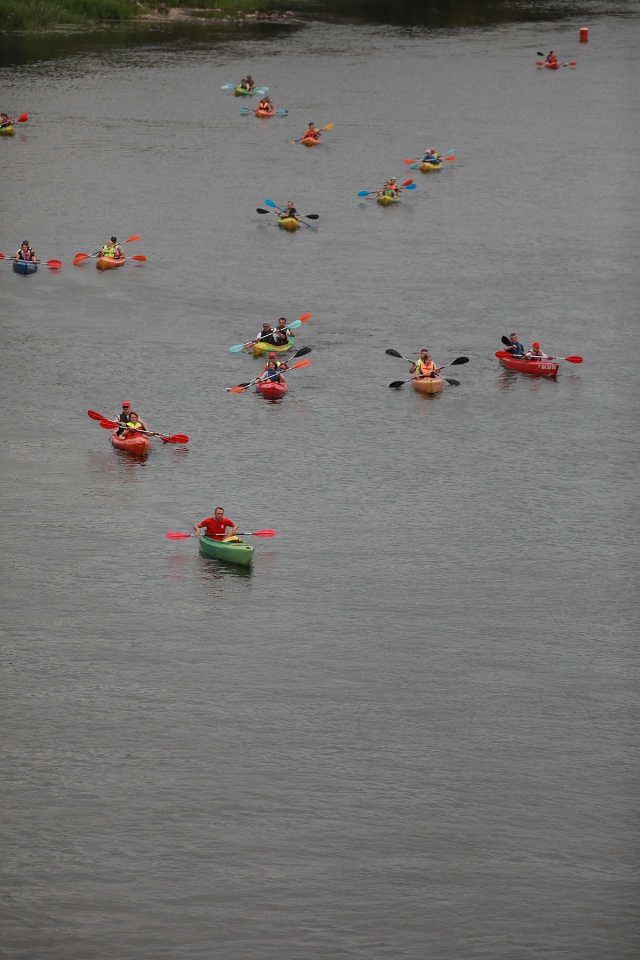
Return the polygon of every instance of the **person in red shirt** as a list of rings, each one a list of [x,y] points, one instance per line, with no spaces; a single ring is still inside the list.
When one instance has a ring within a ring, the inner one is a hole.
[[[214,516],[206,519],[194,525],[194,529],[197,536],[201,536],[202,532],[211,539],[222,540],[227,537],[234,536],[238,529],[238,525],[224,516],[224,511],[222,507],[215,507]]]

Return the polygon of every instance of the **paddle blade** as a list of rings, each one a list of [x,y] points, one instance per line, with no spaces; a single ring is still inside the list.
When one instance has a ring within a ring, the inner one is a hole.
[[[333,129],[334,125],[335,124],[331,123],[326,125],[322,128],[323,131],[327,131]]]
[[[245,391],[245,389],[251,384],[247,383],[245,384],[241,384],[236,386],[232,388],[227,388],[227,392],[234,393],[241,393]]]
[[[29,118],[29,116],[28,112],[22,114],[17,118],[18,122],[23,123],[27,122]]]
[[[389,384],[389,388],[391,388],[398,389],[404,385],[405,381],[395,381]]]
[[[83,253],[79,253],[74,257],[73,264],[78,265],[82,263],[86,259],[90,258],[90,255]]]
[[[276,535],[276,531],[272,529],[265,529],[263,530],[255,531],[251,533],[240,534],[238,535],[244,536],[248,535],[262,537],[272,537]]]
[[[260,214],[267,214],[270,212],[268,211],[260,208],[256,208],[256,212]]]
[[[122,242],[128,243],[137,241],[141,239],[141,235],[133,235]]]
[[[315,214],[311,214],[307,215],[302,215],[307,219],[312,219],[316,220],[319,219],[319,215]]]
[[[565,360],[571,363],[578,364],[583,362],[583,358],[579,356],[568,356],[564,358]]]
[[[171,443],[178,444],[189,444],[189,436],[180,434],[176,434],[168,437],[168,439]]]
[[[276,209],[280,209],[276,203],[271,200],[267,199],[265,199],[264,203],[266,204],[265,205]]]
[[[298,318],[301,324],[302,323],[307,322],[312,317],[312,313],[310,312],[306,312]]]
[[[461,385],[460,381],[458,381],[452,378],[443,377],[443,378],[448,384],[457,386]]]
[[[307,359],[303,359],[293,364],[290,368],[291,370],[302,367],[309,366],[311,363],[311,361]]]
[[[401,183],[401,187],[407,187],[412,184],[413,184],[414,180],[410,179],[402,184]]]
[[[501,338],[501,342],[507,346],[511,346],[512,344],[510,339],[506,336],[502,336]]]
[[[513,357],[511,353],[507,351],[496,351],[494,355],[498,358],[506,358]]]
[[[469,362],[469,358],[465,356],[462,356],[457,358],[448,365],[450,366],[455,365],[459,365],[464,364]]]
[[[167,532],[165,535],[167,539],[174,540],[180,540],[189,538],[195,536],[195,534],[189,534],[178,532]]]
[[[128,259],[137,260],[135,261],[145,262],[147,261],[147,257],[143,255],[135,255],[131,257]]]
[[[117,427],[122,425],[109,420],[100,420],[100,426],[105,429],[110,429],[112,430]]]
[[[445,160],[450,161],[454,161],[456,160],[456,156],[455,155],[451,155],[444,158]]]
[[[418,162],[420,162],[413,159],[405,159],[403,162],[408,165],[408,164],[412,164]]]
[[[108,419],[103,415],[97,412],[92,410],[87,411],[89,417],[94,420],[100,421]]]
[[[417,188],[417,184],[413,183],[410,183],[406,188],[406,190],[412,190]]]
[[[0,254],[0,260],[1,260],[5,259],[5,255],[1,253]]]
[[[364,191],[359,191],[357,194],[358,197],[367,197],[373,193],[375,193],[375,191],[366,191],[362,190]]]
[[[62,266],[62,262],[56,259],[46,260],[46,265],[53,269],[60,269]]]
[[[224,90],[229,89],[234,89],[234,84],[230,83],[226,83],[226,84],[221,85],[220,89]]]
[[[230,352],[235,353],[241,352],[245,347],[247,345],[243,344],[236,344],[229,348]]]
[[[303,356],[309,353],[310,353],[312,348],[308,346],[306,346],[301,348],[294,354],[294,358]]]
[[[396,350],[392,348],[390,348],[385,350],[385,353],[391,356],[399,358],[404,359],[400,353]]]

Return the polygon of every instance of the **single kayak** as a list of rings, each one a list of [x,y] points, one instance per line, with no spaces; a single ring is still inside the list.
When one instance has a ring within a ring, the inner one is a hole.
[[[288,385],[284,383],[269,381],[260,381],[256,383],[257,390],[266,398],[270,400],[274,400],[282,398],[288,391]]]
[[[293,349],[295,341],[291,339],[285,344],[278,346],[262,341],[253,344],[253,354],[255,358],[265,353],[275,352],[278,353],[283,353]]]
[[[545,68],[552,69],[557,69],[561,66],[559,62],[550,63],[546,62],[544,64]]]
[[[276,114],[276,109],[270,110],[266,110],[258,107],[255,111],[256,116],[264,118],[266,117],[270,117]]]
[[[235,88],[235,96],[245,96],[252,95],[256,92],[255,88],[250,90],[239,86]]]
[[[507,369],[526,373],[530,375],[550,377],[556,377],[559,370],[559,364],[550,360],[531,360],[524,358],[516,358],[512,357],[506,358],[500,357],[498,361]]]
[[[435,163],[424,161],[420,164],[419,169],[424,173],[426,173],[438,170],[440,170],[442,166],[442,161],[437,162],[439,163]]]
[[[200,549],[207,556],[248,567],[252,564],[254,548],[237,537],[228,538],[224,540],[216,540],[200,534],[199,541]]]
[[[7,136],[15,136],[15,130],[13,126],[9,125],[0,128],[0,134]]]
[[[303,137],[300,142],[306,146],[311,147],[319,144],[321,140],[311,137]]]
[[[13,260],[13,271],[20,274],[27,276],[37,272],[38,266],[37,262],[27,261]]]
[[[99,257],[96,262],[97,269],[105,271],[103,270],[111,269],[122,266],[125,262],[125,257],[120,258],[106,257]]]
[[[151,448],[151,442],[150,438],[142,434],[125,438],[117,436],[118,431],[116,429],[111,435],[110,439],[113,446],[120,450],[139,456],[144,456],[148,454]]]
[[[400,197],[394,197],[386,195],[382,195],[377,197],[376,198],[378,203],[384,206],[387,206],[399,202]]]
[[[288,217],[278,216],[278,226],[288,231],[293,232],[298,229],[301,225],[300,221],[293,217]]]
[[[411,383],[415,391],[424,395],[431,395],[436,394],[442,391],[444,383],[443,377],[435,376],[437,377],[426,377],[419,379],[412,379]]]

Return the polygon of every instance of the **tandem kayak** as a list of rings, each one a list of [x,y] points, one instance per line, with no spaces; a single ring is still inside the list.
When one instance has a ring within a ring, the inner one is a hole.
[[[255,116],[263,118],[270,117],[275,115],[277,111],[275,109],[271,110],[265,110],[258,107],[255,111]]]
[[[262,341],[253,344],[253,354],[255,358],[267,352],[283,353],[293,349],[295,342],[292,338],[285,344],[278,346]]]
[[[256,387],[259,393],[266,398],[270,400],[274,400],[282,398],[288,391],[288,385],[284,383],[265,381],[260,381],[256,383]]]
[[[235,96],[246,96],[255,94],[256,90],[255,88],[250,90],[239,86],[235,88]]]
[[[415,391],[424,395],[431,395],[436,394],[442,391],[444,383],[443,378],[437,376],[435,377],[426,377],[418,379],[412,379],[411,383]]]
[[[550,377],[553,378],[557,376],[559,369],[559,364],[550,360],[530,360],[525,358],[503,357],[499,357],[499,361],[506,369],[519,371],[530,375]]]
[[[224,540],[216,540],[208,537],[202,534],[199,538],[200,549],[206,556],[232,563],[238,564],[244,566],[249,566],[252,564],[254,548],[237,537],[231,537]]]
[[[13,271],[20,274],[27,276],[37,272],[38,266],[37,262],[27,261],[13,260]]]
[[[111,435],[110,439],[113,446],[120,450],[139,456],[146,456],[149,452],[151,448],[151,440],[146,436],[142,434],[125,438],[117,436],[118,431],[116,429]]]
[[[106,257],[99,257],[96,262],[97,269],[105,271],[104,270],[110,269],[122,266],[125,262],[125,257],[120,258]]]
[[[300,142],[306,146],[311,147],[319,144],[321,140],[311,137],[303,137]]]
[[[400,197],[394,197],[386,195],[382,195],[377,197],[376,198],[377,202],[383,206],[387,206],[399,202]]]
[[[288,217],[278,216],[278,226],[288,231],[293,232],[301,226],[301,222],[294,217]]]
[[[15,136],[15,130],[13,126],[9,125],[0,128],[0,134],[7,136]]]
[[[435,163],[424,161],[420,164],[419,169],[424,173],[426,173],[438,170],[440,170],[442,166],[442,161],[437,162],[439,163]]]

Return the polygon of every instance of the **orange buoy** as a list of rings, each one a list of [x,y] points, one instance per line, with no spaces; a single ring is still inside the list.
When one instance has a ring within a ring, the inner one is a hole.
[[[589,31],[587,27],[582,27],[579,31],[579,36],[580,42],[588,42],[588,37]]]

